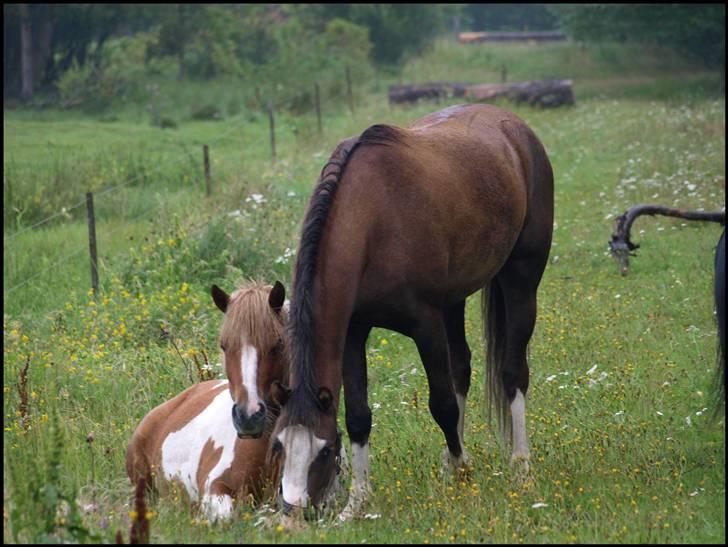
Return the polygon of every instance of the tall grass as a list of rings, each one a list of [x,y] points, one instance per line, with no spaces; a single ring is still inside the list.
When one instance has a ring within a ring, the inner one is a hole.
[[[474,466],[469,476],[458,480],[439,476],[444,438],[427,410],[427,382],[412,340],[379,328],[372,332],[367,347],[373,426],[371,438],[372,497],[366,509],[370,517],[338,527],[326,519],[294,534],[256,524],[267,509],[240,502],[232,522],[211,525],[197,519],[187,498],[174,491],[150,506],[152,542],[295,542],[710,543],[725,543],[725,419],[710,420],[716,334],[712,305],[712,258],[719,227],[656,217],[638,219],[632,238],[642,245],[624,279],[606,249],[615,216],[639,201],[689,208],[720,209],[725,201],[725,101],[700,90],[704,76],[676,60],[639,52],[611,60],[575,46],[485,48],[439,44],[428,57],[405,68],[405,79],[478,81],[502,59],[512,59],[513,79],[555,74],[551,58],[572,59],[576,87],[594,77],[595,88],[614,90],[579,96],[573,109],[541,110],[510,106],[538,133],[552,161],[556,180],[554,243],[539,294],[539,315],[530,349],[531,382],[527,413],[535,486],[530,491],[516,488],[483,409],[483,358],[477,297],[466,304],[466,331],[473,353],[473,380],[466,413],[465,442]],[[223,376],[216,340],[221,317],[208,294],[212,282],[231,290],[241,277],[279,278],[290,290],[290,273],[306,198],[335,143],[376,123],[406,124],[437,107],[430,104],[390,109],[383,93],[365,97],[353,115],[345,111],[326,113],[323,136],[315,137],[315,117],[279,115],[278,161],[270,162],[265,118],[259,114],[218,122],[186,122],[174,134],[124,121],[98,122],[49,112],[44,122],[27,113],[10,113],[6,120],[5,167],[20,195],[77,161],[82,172],[109,172],[102,150],[133,151],[166,143],[186,158],[230,124],[239,123],[233,138],[212,146],[213,197],[205,199],[199,155],[198,174],[160,167],[160,177],[98,199],[102,289],[96,297],[88,292],[89,263],[84,253],[8,294],[8,289],[87,242],[83,215],[21,233],[4,244],[4,540],[27,543],[44,539],[113,542],[115,531],[130,529],[133,489],[124,472],[125,446],[142,416],[195,381],[195,356],[208,355],[216,378]],[[60,144],[73,141],[83,150],[21,173],[18,168],[46,138]],[[85,534],[72,535],[60,519],[69,518],[75,505]],[[50,484],[68,500],[55,505],[41,494]],[[145,173],[157,166],[153,156],[139,154]],[[636,88],[638,75],[648,73],[656,85]],[[18,387],[27,362],[26,396]],[[631,80],[609,84],[621,72]],[[93,458],[86,438],[93,431]]]

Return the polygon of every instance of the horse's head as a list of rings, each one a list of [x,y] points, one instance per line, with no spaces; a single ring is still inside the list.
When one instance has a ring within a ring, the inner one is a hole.
[[[337,476],[341,470],[342,461],[346,458],[336,420],[337,411],[331,391],[325,387],[318,388],[315,396],[300,385],[293,391],[277,386],[275,397],[282,406],[281,415],[272,436],[271,451],[282,471],[280,499],[285,515],[295,510],[312,508],[321,509],[336,492]]]
[[[232,408],[233,423],[239,437],[260,438],[268,424],[272,424],[279,409],[277,403],[271,399],[271,393],[274,388],[285,389],[281,384],[287,382],[288,365],[285,347],[285,325],[288,313],[285,305],[285,288],[277,281],[273,287],[255,283],[244,286],[229,295],[215,284],[211,291],[215,304],[225,314],[220,336],[220,346],[224,353],[225,370],[229,381],[229,387],[234,404]]]

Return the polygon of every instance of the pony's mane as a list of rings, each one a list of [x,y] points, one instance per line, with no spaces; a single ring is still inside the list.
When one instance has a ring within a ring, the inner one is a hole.
[[[274,345],[280,340],[285,341],[285,333],[286,313],[285,306],[280,312],[280,316],[271,310],[268,300],[271,286],[258,281],[247,281],[231,294],[221,329],[220,340],[223,345],[230,348],[239,348],[246,344],[250,344],[258,348],[268,348]]]
[[[315,368],[315,353],[314,286],[319,245],[335,195],[353,152],[361,145],[391,145],[401,142],[400,129],[387,125],[373,125],[358,136],[341,141],[324,166],[309,203],[304,219],[295,267],[288,327],[289,339],[289,357],[292,379],[296,384],[286,406],[290,423],[315,427],[317,394],[319,386]]]

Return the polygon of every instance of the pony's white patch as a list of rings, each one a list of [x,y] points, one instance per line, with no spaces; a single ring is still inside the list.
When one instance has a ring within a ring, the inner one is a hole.
[[[357,443],[352,443],[351,447],[352,451],[352,459],[351,463],[352,473],[352,484],[348,501],[346,506],[339,516],[339,521],[345,521],[355,517],[361,512],[361,509],[368,496],[370,488],[369,483],[369,448],[368,443],[361,445]]]
[[[290,301],[291,300],[287,299],[284,301],[283,308],[287,315],[290,311]]]
[[[202,512],[209,521],[213,522],[217,520],[226,520],[231,518],[233,509],[233,505],[232,498],[227,495],[207,495],[207,494],[202,497],[201,508]]]
[[[257,372],[258,364],[257,351],[255,347],[246,344],[241,351],[241,370],[243,386],[246,388],[248,397],[247,396],[246,412],[249,417],[258,412],[261,400],[258,393],[257,382]]]
[[[237,436],[229,416],[233,402],[229,390],[224,390],[214,398],[210,404],[181,429],[170,434],[162,443],[162,468],[165,478],[169,480],[176,479],[184,485],[191,498],[197,499],[198,493],[197,474],[203,449],[208,440],[212,440],[214,449],[223,448],[219,462],[208,476],[205,487],[207,489],[210,483],[230,467],[234,457],[234,447]]]
[[[521,391],[517,388],[516,394],[510,406],[512,419],[512,425],[513,447],[512,459],[523,458],[527,459],[529,455],[525,418],[525,397]]]
[[[325,446],[326,441],[313,435],[308,428],[301,425],[295,425],[284,428],[278,435],[278,439],[285,448],[286,453],[281,482],[283,500],[288,504],[299,507],[307,506],[309,499],[307,488],[309,467],[319,452]]]

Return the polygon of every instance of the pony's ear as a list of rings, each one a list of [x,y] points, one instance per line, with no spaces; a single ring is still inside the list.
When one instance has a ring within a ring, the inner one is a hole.
[[[211,294],[214,301],[217,307],[224,313],[225,313],[230,299],[229,295],[215,284],[213,284],[211,290]]]
[[[276,281],[271,291],[270,292],[268,301],[271,308],[276,312],[280,312],[285,300],[285,289],[283,285],[278,281]]]
[[[323,412],[327,412],[330,409],[333,402],[333,395],[331,391],[326,387],[320,387],[317,394],[317,399],[319,407]]]
[[[279,381],[275,380],[271,385],[270,391],[272,400],[282,407],[285,405],[289,398],[292,390],[290,389]]]

